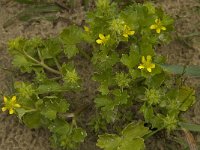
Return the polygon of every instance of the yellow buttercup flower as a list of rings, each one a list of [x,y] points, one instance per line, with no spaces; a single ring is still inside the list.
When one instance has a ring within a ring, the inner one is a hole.
[[[98,39],[95,41],[99,44],[101,44],[105,45],[110,38],[110,35],[104,36],[103,34],[99,34],[99,39]]]
[[[7,109],[9,112],[9,114],[14,114],[15,110],[15,108],[19,108],[22,106],[16,102],[16,96],[14,96],[10,99],[8,99],[8,98],[4,96],[3,100],[4,102],[4,107],[2,107],[2,111],[5,112]]]
[[[155,24],[151,25],[150,28],[151,29],[153,30],[154,28],[158,34],[159,32],[160,34],[161,30],[166,30],[166,27],[162,26],[162,24],[160,20],[161,19],[156,19],[155,22]]]
[[[85,32],[89,32],[90,31],[89,27],[85,26],[84,27]]]
[[[155,68],[155,64],[153,63],[152,62],[152,58],[149,54],[146,58],[147,58],[146,60],[144,56],[142,56],[142,64],[141,64],[137,67],[140,69],[145,69],[149,72],[152,72],[152,69]]]
[[[129,27],[126,25],[124,25],[123,36],[127,38],[130,36],[135,34],[135,31],[131,30],[130,27]]]

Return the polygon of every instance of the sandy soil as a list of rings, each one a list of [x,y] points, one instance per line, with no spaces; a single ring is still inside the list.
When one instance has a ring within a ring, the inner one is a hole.
[[[162,53],[168,57],[168,62],[172,64],[195,65],[200,65],[200,0],[157,0],[156,3],[167,11],[176,20],[175,25],[176,32],[174,34],[174,40],[169,44],[158,48],[158,52]],[[33,22],[29,24],[22,22],[15,18],[16,14],[23,10],[26,6],[18,4],[9,0],[1,0],[0,3],[0,88],[0,94],[9,94],[11,91],[10,85],[12,84],[12,73],[9,71],[1,68],[10,68],[10,57],[7,53],[6,48],[7,41],[18,36],[32,37],[35,36],[47,37],[56,35],[66,26],[70,23],[66,21],[60,20],[55,24],[51,22],[43,20]],[[20,124],[16,118],[12,116],[7,116],[6,114],[0,113],[0,150],[50,150],[48,141],[49,133],[43,129],[37,130],[31,130]],[[66,18],[78,24],[81,24],[84,17],[84,11],[80,6],[73,12],[73,16],[71,11],[64,10],[56,15]],[[197,102],[190,111],[185,116],[192,122],[200,124],[200,109],[199,111],[200,102],[198,101],[200,96],[197,97]],[[88,87],[93,87],[96,85],[91,82],[85,82],[84,88],[85,86],[84,96],[77,95],[75,99],[82,99],[83,102],[91,99],[94,94],[92,88],[85,88]],[[171,149],[165,147],[169,140],[159,140],[160,137],[152,139],[150,150],[162,150]],[[83,68],[88,65],[87,61],[77,58],[79,61],[76,65],[80,68],[79,73],[84,76],[84,80],[90,80],[90,74],[88,74],[90,68]],[[189,78],[187,82],[195,88],[197,89],[197,94],[199,93],[200,87],[200,79],[196,78]],[[80,148],[82,150],[94,150],[96,149],[92,141],[88,140],[85,145]],[[13,18],[15,19],[10,26],[3,28],[7,20]],[[200,143],[200,135],[196,134],[195,137],[196,141]],[[178,35],[180,37],[187,37],[183,40],[175,37]]]

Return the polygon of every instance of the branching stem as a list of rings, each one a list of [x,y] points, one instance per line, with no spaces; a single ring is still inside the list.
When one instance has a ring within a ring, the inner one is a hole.
[[[38,64],[47,70],[51,72],[56,74],[60,75],[62,74],[58,71],[48,66],[42,62],[40,62],[26,53],[27,52],[23,51],[23,54],[28,58],[34,62]]]

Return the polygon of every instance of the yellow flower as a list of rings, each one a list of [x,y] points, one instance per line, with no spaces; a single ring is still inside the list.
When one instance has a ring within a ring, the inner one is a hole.
[[[155,68],[155,64],[152,63],[152,58],[149,54],[147,57],[147,58],[146,60],[144,56],[142,56],[142,64],[141,64],[137,67],[140,69],[147,69],[148,72],[152,72],[152,69]]]
[[[155,22],[155,24],[151,25],[150,28],[151,29],[153,30],[154,28],[158,34],[159,32],[160,34],[161,30],[166,30],[166,27],[162,26],[162,24],[160,20],[161,19],[156,19]]]
[[[124,25],[123,36],[127,38],[129,38],[127,37],[135,34],[135,31],[131,30],[130,27],[129,27],[126,25]]]
[[[95,41],[99,44],[101,44],[105,45],[108,40],[110,39],[110,35],[104,36],[103,34],[99,34],[99,39],[98,39]]]
[[[5,112],[7,109],[9,112],[9,114],[14,114],[15,110],[15,108],[19,108],[22,106],[20,104],[16,103],[16,96],[14,96],[10,99],[7,99],[4,95],[4,100],[3,98],[4,102],[4,105],[6,106],[2,107],[2,111]]]
[[[89,27],[85,26],[84,27],[85,32],[89,32],[90,31]]]

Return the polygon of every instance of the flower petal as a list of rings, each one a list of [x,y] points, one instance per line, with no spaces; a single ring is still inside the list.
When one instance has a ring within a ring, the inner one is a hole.
[[[109,40],[110,38],[110,34],[106,36],[106,40]]]
[[[124,25],[124,30],[127,30],[128,28],[128,26],[126,25]]]
[[[134,35],[135,33],[135,31],[129,31],[128,34],[130,35]]]
[[[95,43],[101,44],[104,42],[100,39],[99,39],[95,41],[97,42]]]
[[[126,38],[128,38],[128,34],[124,33],[123,36]]]
[[[140,69],[144,69],[145,68],[143,64],[141,64],[137,67]]]
[[[142,56],[142,62],[143,64],[146,63],[146,60],[144,56]]]
[[[3,101],[4,99],[4,103],[7,103],[8,101],[8,100],[4,95]]]
[[[161,28],[162,30],[166,30],[166,27],[162,26]]]
[[[87,32],[89,32],[90,29],[88,28],[90,27],[84,26],[84,30]]]
[[[155,64],[151,63],[150,68],[155,68]]]
[[[16,96],[13,96],[11,100],[11,103],[15,103],[16,101]]]
[[[147,62],[151,62],[152,60],[152,58],[149,54],[147,57]]]
[[[102,34],[99,34],[99,38],[102,40],[106,39],[104,38],[106,37]]]
[[[148,73],[149,72],[152,72],[152,69],[151,68],[147,68]]]
[[[160,19],[155,19],[155,23],[158,24],[160,23]]]
[[[150,26],[150,29],[156,29],[158,27],[156,26],[158,25],[154,24]]]
[[[22,106],[19,104],[14,104],[14,107],[19,108]]]
[[[5,112],[7,109],[7,107],[2,107],[2,111]]]
[[[161,29],[159,28],[157,28],[156,31],[158,33],[160,33]]]
[[[10,115],[14,114],[14,109],[10,108],[12,109],[9,109],[9,113]]]

